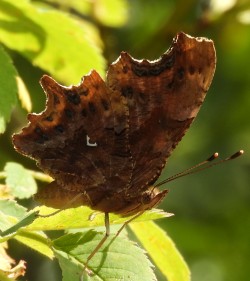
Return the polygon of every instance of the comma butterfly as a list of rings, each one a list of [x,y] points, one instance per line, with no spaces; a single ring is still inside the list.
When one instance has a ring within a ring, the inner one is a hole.
[[[183,33],[178,33],[168,51],[162,55],[160,59],[154,61],[142,60],[136,60],[127,53],[123,51],[119,58],[108,67],[106,82],[94,70],[82,78],[82,82],[78,86],[64,87],[45,74],[41,80],[41,84],[47,96],[46,108],[40,114],[28,114],[29,123],[20,133],[13,136],[13,142],[17,152],[36,160],[39,168],[55,180],[37,193],[36,198],[45,205],[57,208],[64,208],[71,199],[78,197],[72,204],[75,206],[86,205],[94,209],[105,213],[107,218],[110,212],[126,216],[140,213],[157,205],[165,197],[167,190],[161,191],[154,185],[173,150],[182,138],[196,116],[203,102],[214,75],[216,60],[215,48],[213,42],[205,38],[195,38]]]

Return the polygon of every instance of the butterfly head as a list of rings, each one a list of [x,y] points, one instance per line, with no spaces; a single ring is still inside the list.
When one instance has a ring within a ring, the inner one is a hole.
[[[153,186],[151,186],[138,197],[137,197],[127,204],[126,207],[119,212],[122,216],[128,216],[133,215],[137,213],[143,212],[147,210],[149,210],[155,207],[159,204],[160,204],[168,192],[168,190],[164,190],[162,191],[157,188]]]

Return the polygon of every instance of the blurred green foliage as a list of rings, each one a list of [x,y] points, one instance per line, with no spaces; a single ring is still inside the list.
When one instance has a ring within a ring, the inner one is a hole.
[[[162,205],[167,211],[176,213],[175,217],[160,221],[160,226],[169,233],[191,268],[193,281],[249,281],[250,270],[248,265],[250,257],[250,209],[249,205],[250,195],[249,187],[250,173],[249,151],[250,137],[249,113],[250,103],[250,73],[249,69],[250,35],[250,4],[249,0],[213,1],[203,0],[199,1],[183,0],[120,0],[66,1],[60,0],[28,1],[0,0],[0,41],[4,47],[0,49],[1,68],[5,65],[2,60],[10,65],[6,55],[10,57],[27,89],[19,87],[19,92],[9,94],[13,112],[10,117],[1,100],[0,104],[4,122],[11,119],[4,134],[0,137],[0,169],[2,170],[8,160],[18,162],[32,169],[36,169],[34,162],[18,155],[13,149],[10,136],[26,123],[26,110],[19,104],[14,108],[16,94],[27,103],[26,90],[30,93],[32,104],[32,111],[39,112],[44,108],[45,97],[38,83],[39,79],[44,73],[48,73],[66,85],[77,83],[92,67],[104,75],[107,65],[117,58],[121,51],[127,51],[136,58],[156,59],[168,48],[174,35],[179,31],[183,31],[193,36],[205,36],[214,40],[217,52],[217,67],[214,80],[205,102],[197,119],[168,162],[161,179],[165,178],[208,157],[217,150],[225,157],[241,148],[247,151],[241,158],[216,168],[172,182],[166,186],[171,191]],[[1,85],[8,85],[7,70],[5,75],[0,71]],[[39,281],[39,274],[30,272],[29,280]],[[15,254],[20,257],[21,249],[15,244]],[[15,3],[26,8],[18,8]],[[46,280],[56,280],[54,276]],[[159,280],[164,280],[159,274]],[[25,201],[26,205],[32,203]]]

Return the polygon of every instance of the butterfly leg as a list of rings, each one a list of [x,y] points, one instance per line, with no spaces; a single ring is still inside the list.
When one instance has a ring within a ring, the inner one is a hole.
[[[109,213],[105,213],[105,225],[106,231],[105,235],[96,247],[88,257],[85,264],[84,268],[83,273],[80,280],[83,281],[83,276],[84,272],[87,272],[88,276],[92,274],[91,270],[88,269],[88,264],[89,262],[98,251],[104,243],[110,234],[110,228]],[[116,234],[116,238],[118,236],[125,227],[126,226],[132,221],[143,214],[145,210],[139,212],[124,223],[121,227]]]
[[[116,238],[126,226],[132,221],[143,214],[145,211],[145,210],[139,212],[138,213],[125,222],[117,232],[116,235]]]
[[[99,243],[88,257],[85,264],[83,272],[87,272],[89,276],[90,274],[91,276],[91,272],[88,268],[88,264],[89,262],[98,251],[104,243],[109,236],[110,234],[110,228],[109,213],[105,213],[105,225],[106,231],[105,235]],[[81,280],[82,281],[83,281],[83,275],[82,273]]]

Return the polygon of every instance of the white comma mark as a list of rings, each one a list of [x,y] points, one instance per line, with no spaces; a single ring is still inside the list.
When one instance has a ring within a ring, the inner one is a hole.
[[[97,145],[96,141],[95,143],[91,143],[90,140],[90,139],[88,135],[86,135],[87,146],[94,147],[98,146]]]

